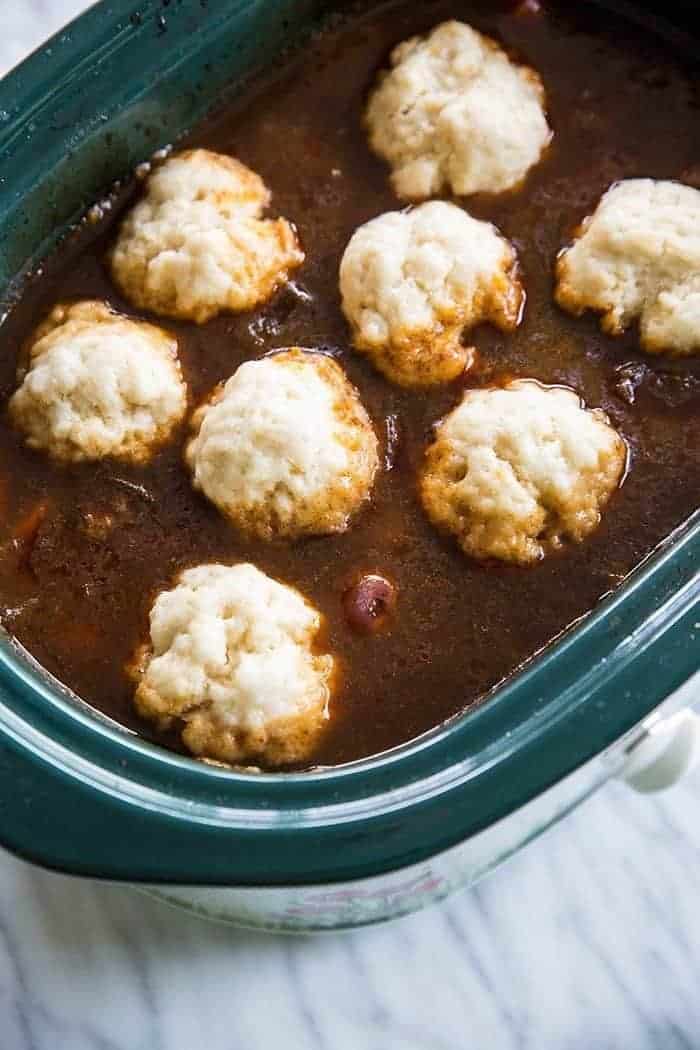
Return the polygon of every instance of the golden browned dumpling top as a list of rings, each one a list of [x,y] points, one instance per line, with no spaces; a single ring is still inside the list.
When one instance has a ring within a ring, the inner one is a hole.
[[[343,255],[339,274],[343,309],[351,325],[355,347],[364,352],[389,379],[402,386],[422,386],[451,381],[469,367],[474,351],[462,342],[463,332],[486,320],[505,330],[513,330],[520,321],[524,295],[517,273],[517,260],[513,247],[491,223],[476,220],[454,204],[436,201],[424,204],[409,211],[386,213],[366,223],[355,232]]]
[[[175,338],[156,326],[122,316],[102,302],[84,301],[55,307],[45,322],[39,327],[28,350],[28,360],[21,370],[19,387],[10,400],[9,411],[14,424],[23,432],[29,446],[46,452],[55,459],[74,462],[111,457],[134,462],[143,462],[165,441],[186,413],[187,393],[181,374]]]
[[[569,539],[580,541],[598,526],[604,506],[622,478],[627,460],[627,446],[601,410],[587,410],[576,393],[561,387],[547,387],[530,380],[517,380],[502,388],[468,390],[460,403],[438,426],[435,442],[428,450],[421,482],[421,496],[428,515],[436,525],[454,534],[464,552],[479,559],[494,558],[525,564],[534,562]]]
[[[334,669],[333,656],[315,652],[315,641],[322,617],[295,589],[275,581],[250,564],[225,565],[209,564],[183,571],[173,588],[159,594],[150,613],[150,641],[138,652],[130,671],[138,683],[134,701],[141,716],[166,728],[176,720],[183,722],[182,740],[194,754],[233,763],[262,761],[273,766],[307,759],[326,723]]]
[[[242,532],[268,539],[338,532],[347,528],[351,517],[369,497],[378,463],[378,444],[374,429],[354,387],[336,362],[325,355],[295,348],[242,364],[231,378],[198,410],[193,419],[193,436],[185,452],[194,483]]]
[[[145,197],[129,212],[122,225],[111,258],[111,271],[116,284],[135,306],[166,316],[203,323],[222,311],[245,311],[267,300],[304,258],[293,227],[286,219],[261,218],[271,194],[258,175],[233,158],[198,148],[171,157],[148,178]]]
[[[497,43],[462,22],[450,21],[438,25],[427,37],[414,37],[397,46],[391,56],[391,69],[382,77],[370,98],[366,115],[371,147],[391,164],[393,186],[399,197],[414,200],[437,195],[447,190],[459,195],[502,192],[518,185],[540,158],[552,135],[544,111],[544,90],[537,72],[513,62]]]
[[[589,308],[602,314],[601,326],[612,334],[620,334],[638,318],[642,347],[649,352],[683,356],[700,351],[700,191],[676,182],[647,179],[630,179],[615,184],[605,193],[593,214],[585,219],[573,244],[564,250],[558,259],[556,299],[563,308],[579,315]]]

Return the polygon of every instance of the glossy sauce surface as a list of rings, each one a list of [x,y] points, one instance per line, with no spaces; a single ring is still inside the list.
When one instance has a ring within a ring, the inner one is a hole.
[[[194,405],[242,362],[279,346],[320,347],[336,355],[359,390],[382,438],[385,462],[372,501],[345,535],[291,544],[242,543],[213,507],[192,491],[181,457],[185,430],[144,469],[109,463],[62,468],[25,449],[2,412],[0,425],[0,607],[4,624],[41,664],[96,708],[132,729],[177,748],[177,732],[161,737],[134,716],[124,665],[145,635],[152,600],[183,568],[206,561],[250,560],[273,576],[297,586],[326,616],[325,644],[340,658],[342,672],[329,727],[313,761],[331,765],[382,751],[426,731],[473,703],[587,611],[696,508],[700,494],[700,366],[696,358],[673,362],[639,353],[634,331],[619,340],[602,335],[594,318],[571,319],[552,300],[552,269],[557,250],[611,182],[632,175],[700,182],[700,99],[693,71],[658,38],[587,5],[548,4],[544,14],[515,14],[491,4],[436,0],[375,6],[324,32],[272,80],[255,82],[185,140],[235,155],[261,174],[273,192],[272,211],[296,222],[308,257],[293,285],[253,314],[221,317],[201,327],[157,320],[176,334]],[[546,86],[554,141],[546,157],[517,193],[466,201],[472,214],[495,222],[518,247],[528,299],[523,325],[512,336],[484,327],[471,336],[479,351],[478,369],[452,385],[424,393],[393,388],[351,349],[336,290],[339,259],[355,227],[380,213],[401,206],[390,190],[386,167],[369,153],[360,122],[364,97],[393,44],[450,17],[460,18],[493,35],[540,72]],[[527,569],[471,562],[427,523],[417,499],[416,478],[433,423],[457,403],[465,386],[498,382],[514,375],[570,385],[592,406],[602,406],[630,444],[630,472],[593,538]],[[139,190],[135,180],[118,198],[107,222],[75,232],[32,282],[0,330],[0,393],[4,402],[14,388],[18,353],[34,326],[58,299],[97,297],[133,314],[109,281],[103,262],[119,214]],[[348,622],[343,595],[365,572],[386,577],[395,587],[395,605],[380,631],[358,631]],[[100,522],[108,514],[118,526],[105,532]]]

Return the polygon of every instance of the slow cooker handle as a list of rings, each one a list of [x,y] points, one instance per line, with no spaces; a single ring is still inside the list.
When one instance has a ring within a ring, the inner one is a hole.
[[[700,714],[687,705],[666,718],[656,713],[643,723],[641,732],[626,749],[626,759],[619,776],[626,784],[639,793],[651,793],[671,787],[691,772],[700,762]],[[692,678],[679,692],[683,697],[697,695],[700,688],[700,673]]]

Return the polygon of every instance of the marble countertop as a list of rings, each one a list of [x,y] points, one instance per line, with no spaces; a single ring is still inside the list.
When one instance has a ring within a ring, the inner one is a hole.
[[[475,890],[458,894],[446,903],[383,927],[317,938],[282,938],[219,927],[177,912],[134,891],[45,873],[0,852],[0,1050],[267,1050],[280,1045],[286,1050],[593,1050],[686,1050],[700,1046],[700,820],[700,771],[659,797],[639,797],[618,783],[607,786],[567,820],[517,856]],[[85,0],[0,0],[0,74],[82,8]]]

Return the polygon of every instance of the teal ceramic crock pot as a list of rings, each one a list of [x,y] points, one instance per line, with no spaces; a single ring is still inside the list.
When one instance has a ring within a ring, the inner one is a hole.
[[[311,774],[243,775],[168,753],[119,728],[73,697],[5,637],[0,640],[0,841],[35,863],[65,872],[147,886],[159,895],[212,916],[267,929],[305,930],[357,925],[403,914],[477,879],[622,768],[635,744],[648,735],[649,716],[698,669],[700,517],[696,515],[596,611],[477,709],[401,748],[369,760]],[[26,271],[49,250],[59,233],[118,178],[191,125],[232,82],[273,61],[280,49],[312,30],[335,4],[312,0],[171,0],[105,0],[69,26],[0,83],[0,292],[8,303]]]

